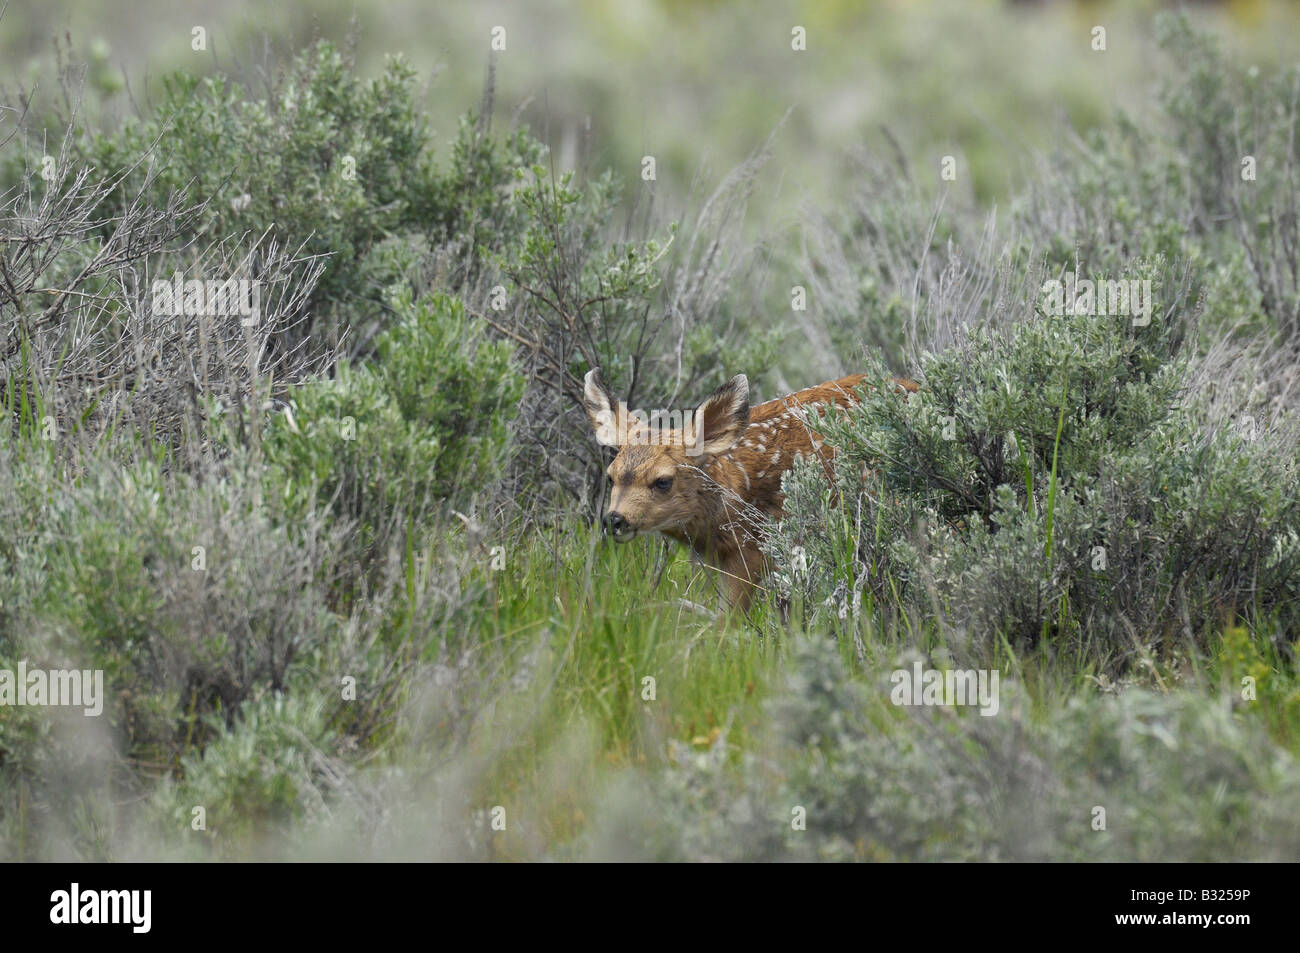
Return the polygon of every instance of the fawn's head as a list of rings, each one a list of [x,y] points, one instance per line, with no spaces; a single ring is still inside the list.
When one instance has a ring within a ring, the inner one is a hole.
[[[598,442],[620,450],[607,470],[612,483],[611,499],[602,523],[617,543],[630,541],[639,533],[659,531],[686,531],[705,508],[705,497],[716,490],[703,469],[711,457],[733,448],[747,427],[750,413],[748,385],[745,375],[737,375],[712,394],[693,412],[665,415],[674,426],[664,426],[664,419],[630,413],[624,404],[615,400],[601,378],[598,368],[587,373],[584,383],[584,406],[593,424]]]

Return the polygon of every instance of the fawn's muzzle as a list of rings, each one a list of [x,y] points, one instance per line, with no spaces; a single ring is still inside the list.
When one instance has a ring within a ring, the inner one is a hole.
[[[635,530],[621,514],[616,512],[606,513],[602,521],[605,529],[617,542],[627,541],[635,535]]]

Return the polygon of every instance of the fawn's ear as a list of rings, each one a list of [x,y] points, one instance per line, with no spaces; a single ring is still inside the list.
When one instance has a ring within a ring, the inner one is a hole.
[[[723,453],[735,446],[748,425],[750,416],[749,390],[746,376],[742,374],[734,377],[708,397],[696,411],[694,423],[695,431],[695,446],[700,453],[711,454]]]
[[[599,368],[593,368],[584,377],[584,406],[591,420],[597,440],[601,445],[615,447],[619,446],[619,432],[617,403],[601,378]]]

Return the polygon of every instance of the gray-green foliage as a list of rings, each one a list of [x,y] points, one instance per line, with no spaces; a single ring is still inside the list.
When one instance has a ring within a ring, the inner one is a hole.
[[[1079,697],[1039,718],[1031,718],[1020,686],[1002,676],[998,714],[986,717],[973,708],[893,707],[887,669],[863,679],[851,676],[833,639],[804,639],[794,643],[786,684],[767,704],[772,730],[767,742],[730,764],[725,735],[708,751],[682,753],[660,777],[621,789],[587,845],[594,854],[697,861],[848,860],[899,861],[1285,861],[1300,858],[1300,823],[1288,806],[1300,792],[1300,764],[1277,750],[1259,724],[1234,712],[1231,702],[1188,692],[1162,696],[1134,688],[1117,696]]]
[[[1000,321],[997,287],[1035,276],[1041,267],[1053,278],[1067,271],[1095,278],[1131,270],[1135,261],[1162,258],[1178,268],[1189,299],[1201,301],[1205,319],[1198,328],[1202,351],[1236,334],[1255,366],[1286,370],[1300,327],[1300,294],[1295,249],[1300,246],[1297,181],[1300,143],[1294,132],[1300,116],[1300,69],[1263,70],[1233,61],[1216,37],[1196,30],[1183,15],[1162,14],[1154,19],[1161,54],[1157,107],[1137,116],[1120,111],[1113,121],[1079,135],[1066,134],[1058,148],[1034,162],[1005,209],[991,214],[970,202],[965,178],[935,193],[928,172],[887,151],[860,155],[837,208],[810,216],[797,268],[809,287],[809,316],[802,321],[808,344],[795,340],[786,373],[812,364],[828,374],[858,370],[862,355],[880,355],[897,372],[915,364],[925,351],[946,348],[964,325]]]
[[[1169,68],[1162,71],[1158,113],[1152,116],[1118,116],[1115,124],[1094,130],[1062,151],[1012,204],[1013,231],[1020,239],[1016,250],[1031,255],[1045,254],[1053,265],[1072,269],[1079,261],[1098,271],[1118,271],[1131,257],[1159,255],[1193,264],[1192,296],[1205,294],[1209,331],[1241,324],[1270,329],[1292,339],[1299,329],[1300,290],[1294,265],[1297,233],[1295,178],[1300,156],[1295,130],[1300,108],[1300,67],[1267,72],[1232,61],[1216,37],[1196,30],[1185,16],[1163,15],[1156,20],[1158,40]]]
[[[72,143],[56,184],[44,185],[19,138],[3,157],[3,182],[28,184],[5,208],[5,267],[18,286],[0,305],[10,344],[0,382],[13,427],[0,428],[0,670],[28,662],[104,669],[109,691],[102,719],[29,708],[0,711],[0,853],[17,857],[115,857],[138,821],[143,853],[197,856],[581,857],[686,859],[1089,860],[1296,859],[1294,731],[1300,706],[1288,643],[1300,590],[1295,441],[1286,432],[1294,325],[1293,75],[1260,78],[1232,67],[1176,21],[1167,31],[1179,63],[1160,126],[1125,120],[1061,159],[1012,203],[1012,235],[978,227],[954,198],[935,216],[920,185],[872,174],[809,250],[809,343],[855,371],[862,345],[923,384],[906,402],[885,386],[823,429],[841,451],[831,486],[810,466],[787,479],[790,516],[771,541],[796,625],[839,638],[688,624],[667,613],[684,567],[602,550],[552,483],[580,496],[604,466],[574,389],[594,363],[633,404],[681,405],[733,372],[762,378],[789,321],[762,318],[762,255],[739,236],[756,157],[679,228],[614,224],[619,179],[555,176],[525,132],[494,139],[484,117],[465,119],[443,170],[434,165],[407,66],[365,83],[328,43],[302,54],[258,96],[224,79],[173,78],[155,115]],[[286,291],[264,326],[156,320],[132,275],[247,271]],[[1004,666],[999,714],[890,706],[887,664],[910,665],[920,645],[940,664]],[[1038,307],[1041,281],[1065,271],[1154,282],[1151,324],[1122,315],[1049,316]],[[483,524],[518,502],[528,545],[509,546],[508,573],[487,569]],[[1164,696],[1133,686],[1114,697],[1092,691],[1121,670],[1132,680],[1187,681]],[[1205,686],[1245,674],[1260,685],[1258,710]],[[509,803],[510,837],[487,829],[485,804]],[[647,670],[660,673],[655,705],[634,691]],[[321,286],[295,248],[328,256]],[[1255,184],[1237,174],[1245,151],[1261,160]],[[255,238],[271,226],[281,241],[274,254]],[[1214,356],[1216,346],[1243,347],[1235,364]],[[339,340],[356,342],[348,359],[331,361]],[[207,831],[191,829],[195,805],[206,808]],[[1230,648],[1214,638],[1233,613]]]
[[[348,654],[337,638],[342,626],[325,608],[329,568],[336,541],[315,512],[303,512],[291,524],[274,519],[256,484],[236,468],[228,478],[199,480],[180,472],[167,473],[159,459],[142,455],[127,469],[115,459],[122,449],[100,446],[67,469],[47,447],[0,440],[4,502],[0,507],[0,562],[4,570],[0,667],[66,668],[103,672],[102,714],[93,718],[36,708],[5,708],[0,721],[0,774],[6,807],[0,840],[17,856],[106,856],[94,833],[108,818],[109,791],[139,791],[234,724],[246,701],[300,684],[303,660]],[[23,809],[29,799],[40,809]]]
[[[46,461],[9,455],[12,485],[44,486],[40,495],[22,494],[5,511],[4,533],[13,550],[6,605],[12,624],[3,649],[14,658],[62,656],[83,668],[103,669],[108,683],[131,688],[109,703],[108,719],[120,725],[127,750],[166,759],[183,742],[180,715],[218,712],[229,718],[258,686],[283,688],[305,643],[327,638],[331,630],[320,593],[311,583],[332,545],[319,518],[307,510],[291,525],[277,524],[262,505],[256,488],[241,478],[200,483],[180,475],[165,475],[157,460],[141,459],[128,471],[101,457],[89,461],[82,478],[72,483]]]
[[[522,130],[498,140],[489,134],[486,123],[469,116],[462,123],[443,167],[435,162],[430,131],[419,107],[415,69],[398,57],[390,60],[382,76],[366,82],[359,77],[350,58],[326,40],[301,53],[270,85],[263,99],[226,76],[202,78],[181,72],[165,78],[163,97],[151,114],[79,142],[72,158],[110,174],[130,169],[101,211],[119,211],[138,197],[160,206],[171,192],[185,190],[194,199],[208,203],[181,237],[217,243],[270,230],[288,246],[328,257],[314,300],[316,311],[332,313],[336,323],[315,333],[337,337],[341,327],[358,327],[379,313],[383,286],[404,276],[393,268],[385,244],[395,238],[434,247],[459,245],[455,282],[465,281],[477,267],[469,257],[481,246],[497,249],[516,238],[523,217],[508,197],[515,170],[538,160],[543,148]]]
[[[951,349],[925,357],[919,369],[920,391],[904,400],[887,387],[868,392],[858,409],[825,422],[823,432],[839,452],[833,494],[816,465],[797,468],[787,479],[787,513],[773,547],[787,563],[797,544],[806,551],[809,573],[790,577],[808,600],[835,604],[856,594],[937,620],[988,650],[1005,636],[1024,644],[1049,633],[1057,649],[1087,641],[1100,660],[1145,651],[1177,635],[1200,637],[1205,626],[1235,611],[1287,612],[1300,588],[1300,549],[1296,544],[1300,501],[1294,448],[1282,435],[1208,426],[1190,394],[1185,327],[1195,316],[1186,300],[1161,296],[1159,284],[1172,281],[1167,270],[1145,268],[1132,274],[1152,276],[1157,305],[1148,326],[1138,326],[1126,315],[1052,315],[1023,308],[1021,321],[997,329],[975,328]]]
[[[92,440],[126,423],[196,457],[208,424],[198,410],[205,401],[257,405],[328,369],[339,350],[366,355],[393,315],[391,293],[461,292],[485,271],[484,249],[499,249],[519,239],[526,213],[510,196],[515,170],[535,163],[544,150],[523,130],[495,137],[486,119],[467,117],[443,156],[435,157],[411,67],[395,59],[376,80],[363,80],[348,56],[322,41],[297,56],[256,93],[226,76],[169,76],[156,107],[120,122],[91,99],[72,117],[25,115],[22,135],[6,136],[0,159],[0,212],[5,232],[0,264],[7,277],[0,303],[0,399],[18,416],[23,400],[47,405],[61,432],[81,431]],[[261,313],[250,330],[226,313],[172,314],[151,291],[155,281],[249,279],[261,289]]]
[[[1256,620],[1278,615],[1282,632],[1294,632],[1300,561],[1297,545],[1297,449],[1294,437],[1296,94],[1296,70],[1271,74],[1233,64],[1183,17],[1161,17],[1159,34],[1168,57],[1157,114],[1140,120],[1126,117],[1062,148],[1012,201],[1010,227],[973,218],[949,199],[931,218],[917,214],[916,188],[890,189],[888,176],[867,175],[832,237],[821,236],[809,265],[826,299],[857,302],[859,288],[874,289],[880,351],[865,360],[876,380],[901,370],[921,381],[921,392],[904,402],[887,391],[870,394],[856,413],[825,425],[832,444],[843,448],[832,492],[810,466],[788,479],[790,518],[772,541],[783,568],[777,580],[836,625],[848,618],[879,621],[875,608],[906,628],[936,629],[986,654],[1005,637],[1024,644],[1048,636],[1053,650],[1084,648],[1094,663],[1123,665],[1204,633],[1234,613]],[[1047,315],[1040,301],[1043,282],[1071,274],[1087,279],[1150,278],[1155,292],[1149,325],[1121,315]],[[829,333],[845,331],[834,305]]]
[[[154,793],[154,805],[163,823],[178,831],[193,830],[195,806],[202,809],[202,834],[196,834],[191,841],[211,851],[246,842],[259,842],[270,857],[290,842],[292,832],[317,827],[331,818],[329,798],[337,793],[346,776],[343,766],[332,756],[337,737],[329,727],[327,713],[319,697],[271,694],[260,697],[243,706],[238,722],[229,731],[217,730],[213,741],[202,750],[189,753],[181,761],[182,779],[161,785]]]
[[[354,544],[363,555],[384,556],[389,543],[446,517],[449,504],[464,503],[499,471],[506,454],[508,431],[525,383],[511,362],[511,347],[486,339],[467,317],[460,299],[437,293],[413,302],[405,293],[394,301],[395,321],[375,342],[375,360],[362,364],[340,361],[332,376],[314,379],[295,391],[287,413],[272,415],[262,445],[268,465],[268,492],[284,495],[296,513],[327,507],[357,534]]]
[[[189,807],[203,803],[234,839],[283,831],[311,815],[348,773],[337,759],[338,746],[372,745],[390,732],[395,710],[409,686],[413,634],[427,641],[445,616],[446,597],[430,568],[429,593],[408,592],[400,579],[382,575],[351,611],[330,610],[340,584],[351,577],[346,532],[312,499],[282,502],[263,481],[263,471],[247,453],[236,452],[225,475],[199,479],[143,456],[128,469],[116,462],[122,448],[101,446],[69,472],[44,447],[0,440],[0,668],[69,668],[103,671],[102,714],[94,718],[36,707],[5,707],[0,722],[0,843],[15,856],[112,856],[111,844],[98,844],[93,831],[112,820],[100,814],[109,790],[149,791],[155,778],[174,771],[184,781],[158,817],[173,831],[189,830]],[[447,555],[455,552],[455,542],[437,541]]]
[[[516,341],[530,381],[523,414],[529,424],[509,478],[516,500],[551,508],[556,496],[542,491],[559,487],[595,503],[605,462],[604,451],[590,439],[590,424],[581,408],[582,377],[598,365],[614,392],[631,407],[672,407],[706,393],[727,375],[744,371],[757,378],[774,364],[780,327],[755,327],[744,300],[756,290],[747,279],[759,256],[739,231],[745,200],[761,160],[757,158],[733,172],[682,228],[671,223],[658,235],[648,213],[645,226],[617,231],[613,226],[620,200],[618,179],[610,172],[578,184],[572,174],[556,175],[540,166],[521,173],[513,199],[527,219],[520,241],[494,259],[505,281],[483,306],[493,324]],[[528,513],[529,518],[548,519],[547,513]]]

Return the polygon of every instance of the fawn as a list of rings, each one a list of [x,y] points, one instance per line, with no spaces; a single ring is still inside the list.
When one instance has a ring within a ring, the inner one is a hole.
[[[744,612],[768,569],[759,544],[764,522],[783,516],[782,474],[804,455],[815,455],[827,465],[834,452],[808,424],[808,411],[830,404],[843,408],[859,402],[856,390],[868,380],[866,375],[847,376],[751,407],[747,377],[738,374],[708,397],[693,414],[681,415],[681,427],[667,428],[628,411],[623,403],[615,401],[596,368],[588,372],[584,381],[584,404],[600,444],[619,449],[607,472],[613,487],[602,525],[616,542],[629,542],[639,534],[659,532],[690,546],[710,566],[721,571],[729,603]],[[897,393],[916,392],[916,382],[891,378]]]

